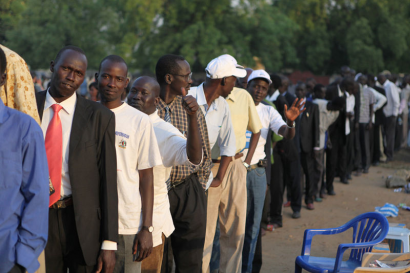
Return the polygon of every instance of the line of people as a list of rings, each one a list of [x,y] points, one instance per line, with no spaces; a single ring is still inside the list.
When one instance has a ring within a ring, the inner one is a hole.
[[[372,128],[374,111],[380,111],[387,97],[383,111],[395,113],[390,100],[395,100],[394,87],[380,75],[378,80],[386,88],[386,96],[374,95],[369,78],[359,74],[356,82],[349,75],[328,86],[297,83],[295,96],[288,91],[289,79],[261,70],[244,69],[231,55],[222,55],[210,61],[205,69],[206,79],[200,86],[192,87],[192,73],[189,63],[181,56],[167,54],[161,57],[156,64],[156,79],[144,75],[129,84],[127,64],[120,56],[111,55],[102,59],[93,85],[98,91],[100,102],[89,101],[76,94],[76,90],[83,84],[87,68],[87,57],[82,49],[71,45],[62,48],[50,64],[52,75],[48,89],[35,94],[33,84],[21,91],[8,86],[17,63],[2,45],[0,49],[0,84],[6,91],[0,102],[0,163],[0,198],[2,206],[0,214],[0,272],[35,272],[41,264],[47,272],[171,272],[175,266],[176,272],[259,272],[261,264],[261,226],[268,224],[275,228],[281,228],[285,187],[293,218],[301,218],[303,190],[301,181],[303,169],[306,184],[305,202],[308,209],[314,209],[313,202],[320,202],[325,193],[334,196],[333,179],[337,170],[343,183],[347,183],[350,168],[367,171],[370,164],[369,132]],[[390,146],[391,138],[386,133],[386,155],[391,161]],[[356,157],[349,151],[361,153],[359,165],[354,165]],[[124,103],[123,94],[128,85],[130,90]],[[44,249],[45,261],[36,261]],[[390,123],[394,119],[385,113]]]

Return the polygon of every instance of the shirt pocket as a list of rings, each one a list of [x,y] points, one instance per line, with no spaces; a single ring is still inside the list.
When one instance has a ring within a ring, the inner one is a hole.
[[[9,151],[0,151],[0,189],[4,189],[12,187],[20,186],[22,182],[22,165],[21,154],[17,152]]]

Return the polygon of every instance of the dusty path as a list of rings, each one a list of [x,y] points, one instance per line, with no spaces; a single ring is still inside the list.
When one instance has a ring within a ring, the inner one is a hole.
[[[370,172],[359,177],[355,177],[351,180],[349,185],[343,185],[336,177],[335,184],[335,188],[336,196],[329,196],[321,203],[315,203],[315,210],[309,211],[303,206],[301,213],[302,217],[296,220],[291,218],[291,209],[287,207],[284,211],[283,227],[272,232],[267,232],[266,236],[262,237],[263,253],[263,264],[261,272],[265,273],[272,272],[294,272],[294,263],[296,256],[300,255],[304,230],[310,228],[327,228],[340,226],[356,216],[364,212],[373,211],[375,206],[383,206],[386,202],[397,205],[400,203],[406,203],[410,206],[410,194],[400,193],[396,193],[391,189],[385,189],[385,179],[388,175],[393,173],[396,168],[405,168],[410,171],[410,150],[402,151],[397,155],[398,160],[388,164],[382,164],[378,167],[374,167],[370,168]],[[318,236],[314,238],[312,248],[312,256],[334,257],[336,255],[337,247],[341,242],[351,242],[351,232],[347,232],[341,236]],[[405,223],[410,228],[410,211],[400,209],[398,218],[389,218],[389,222],[396,223]]]

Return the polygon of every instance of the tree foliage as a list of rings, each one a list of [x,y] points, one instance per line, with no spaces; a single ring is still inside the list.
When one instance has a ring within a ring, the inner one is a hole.
[[[92,0],[88,1],[80,0],[65,1],[61,0],[0,0],[0,42],[6,44],[25,58],[32,68],[46,68],[58,50],[64,45],[73,44],[80,46],[86,51],[90,68],[97,68],[100,60],[108,54],[119,54],[126,60],[131,69],[147,70],[152,72],[159,57],[168,53],[183,55],[191,64],[194,71],[202,71],[209,61],[219,55],[227,53],[236,57],[239,63],[253,67],[259,61],[269,70],[294,69],[309,70],[318,74],[333,74],[343,65],[349,65],[357,70],[376,73],[384,68],[396,72],[407,72],[410,59],[410,0],[397,1],[385,0],[191,0]]]

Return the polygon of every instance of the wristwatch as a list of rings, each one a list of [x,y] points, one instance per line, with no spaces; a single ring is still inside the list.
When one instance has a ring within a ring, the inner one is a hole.
[[[152,226],[147,227],[149,226],[143,226],[142,229],[145,229],[151,233],[154,231],[154,227]]]
[[[251,166],[245,162],[243,162],[243,164],[247,169]]]
[[[288,126],[287,121],[286,123],[287,127],[291,129],[291,128],[295,128],[295,121],[293,121],[293,125],[292,126]]]

